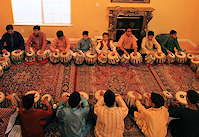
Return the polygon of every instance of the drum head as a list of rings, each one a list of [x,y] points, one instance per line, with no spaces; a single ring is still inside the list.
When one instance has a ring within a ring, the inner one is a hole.
[[[153,55],[157,58],[165,58],[165,54],[163,53],[160,54],[160,57],[157,53],[159,52],[157,52]]]
[[[190,53],[188,53],[187,56],[187,58],[191,60],[192,59],[196,56],[194,55],[190,55]]]
[[[43,50],[45,51],[41,54],[40,53],[41,49],[37,51],[37,55],[47,54],[48,54],[47,51],[48,50]]]
[[[119,57],[118,54],[119,53],[114,53],[116,54],[112,55],[113,53],[113,51],[112,51],[108,53],[108,58],[112,59],[115,58]]]
[[[8,53],[3,53],[3,57],[5,57],[9,58],[10,56],[10,52],[6,52]]]
[[[66,92],[65,92],[61,95],[64,96],[70,96],[70,94]]]
[[[168,98],[173,98],[173,96],[170,92],[166,91],[163,91],[163,94]]]
[[[78,92],[81,94],[85,97],[86,97],[87,101],[89,99],[89,95],[85,92]]]
[[[29,52],[31,53],[26,53],[26,56],[30,56],[29,57],[34,55],[33,52]]]
[[[129,96],[133,98],[135,98],[134,94],[132,94],[136,91],[130,91],[126,94]],[[142,99],[142,95],[137,92],[137,93],[139,96],[138,97],[140,101]]]
[[[186,56],[187,55],[183,52],[182,51],[179,55],[178,52],[175,52],[175,56],[177,56],[179,58],[185,58]]]
[[[35,103],[38,102],[39,98],[40,100],[40,94],[36,91],[29,91],[24,95],[33,94],[34,94],[34,101]]]
[[[2,92],[0,92],[0,104],[3,100],[4,102],[5,96],[6,95]]]
[[[168,54],[169,57],[174,58],[175,58],[175,56],[172,52],[172,54]]]
[[[52,97],[50,94],[44,94],[46,95],[42,96],[41,100],[43,101],[45,98],[46,97],[47,97],[49,102],[51,101]]]
[[[187,93],[183,91],[178,91],[180,92],[177,92],[175,96],[178,101],[183,104],[187,104],[186,98],[187,94]]]
[[[91,52],[93,52],[89,50],[89,52],[88,50],[85,54],[85,56],[90,57],[96,57],[97,55],[95,52],[92,56]]]
[[[138,51],[137,54],[136,56],[134,56],[134,52],[133,51],[130,55],[130,58],[136,59],[141,58],[141,55]]]
[[[105,94],[106,90],[98,90],[95,94],[95,97],[98,101],[100,97],[100,92],[103,91]]]

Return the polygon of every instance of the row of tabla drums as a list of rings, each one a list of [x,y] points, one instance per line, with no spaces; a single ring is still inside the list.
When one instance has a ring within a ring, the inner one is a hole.
[[[175,99],[180,102],[181,105],[187,107],[187,102],[186,97],[187,93],[183,91],[178,91],[175,95]],[[127,105],[129,108],[137,106],[135,104],[135,97],[133,93],[136,91],[129,91],[126,96],[125,101]],[[146,107],[149,107],[150,105],[150,95],[149,93],[145,93],[142,95],[138,93],[139,96],[138,97],[142,104],[145,104]],[[163,91],[163,94],[166,99],[167,97],[167,101],[166,102],[167,106],[171,106],[169,105],[171,104],[174,97],[173,96],[170,92],[166,91]]]

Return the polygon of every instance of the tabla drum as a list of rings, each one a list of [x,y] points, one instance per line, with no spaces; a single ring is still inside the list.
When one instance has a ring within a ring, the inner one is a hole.
[[[166,57],[164,53],[162,53],[159,55],[158,56],[157,51],[154,55],[156,59],[156,64],[159,65],[163,65],[166,60]]]
[[[153,66],[153,64],[156,59],[154,55],[151,55],[149,54],[145,56],[145,64],[148,66]]]
[[[152,94],[148,93],[144,93],[142,96],[142,98],[141,103],[145,105],[147,108],[150,107],[150,101],[151,103],[150,99],[150,95]]]
[[[107,54],[103,54],[105,53],[101,54],[100,55],[98,58],[98,64],[101,65],[106,65],[108,58]]]
[[[170,92],[166,91],[163,91],[163,94],[165,98],[167,98],[166,104],[168,105],[166,106],[170,106],[172,101],[173,96]]]
[[[0,92],[0,108],[4,108],[5,104],[5,94],[2,92]]]
[[[199,66],[199,61],[194,61],[194,58],[192,58],[190,63],[190,67],[194,70],[198,70],[197,69]]]
[[[176,58],[176,62],[182,64],[180,63],[185,63],[187,61],[187,57],[185,53],[183,52],[182,51],[179,55],[178,52],[175,53]]]
[[[41,108],[44,110],[47,110],[47,107],[44,103],[43,105],[43,101],[47,96],[48,100],[48,101],[51,107],[53,106],[54,102],[54,101],[51,95],[49,94],[44,94],[46,95],[42,96],[41,100],[40,107]]]
[[[40,96],[39,92],[35,91],[29,91],[24,95],[33,94],[34,94],[34,106],[35,108],[39,108],[40,106]]]
[[[3,73],[3,68],[4,67],[0,66],[0,79],[2,77],[4,72]]]
[[[98,90],[95,94],[96,101],[97,100],[99,100],[101,91],[103,91],[105,94],[106,90]]]
[[[171,62],[172,64],[175,60],[175,56],[172,52],[172,54],[168,54],[166,58],[166,62],[170,64]]]
[[[194,55],[190,55],[190,53],[187,54],[187,59],[188,63],[191,63],[191,60],[196,56]]]
[[[125,101],[127,105],[129,108],[134,107],[135,107],[135,100],[136,102],[135,97],[133,93],[136,91],[129,91],[126,96]],[[142,95],[138,93],[139,97],[138,95],[139,100],[142,100]]]
[[[60,56],[59,52],[55,53],[56,52],[51,52],[50,55],[50,62],[53,64],[55,64],[59,62],[59,58]]]
[[[85,55],[85,62],[90,65],[96,64],[95,63],[97,60],[97,53],[94,53],[92,56],[91,52],[93,51],[90,50],[86,52]]]
[[[75,64],[80,65],[84,63],[85,57],[84,53],[76,53],[76,57],[75,58],[74,56]]]
[[[74,51],[70,50],[66,53],[60,53],[60,57],[59,60],[63,63],[67,63],[71,61],[73,52]]]
[[[65,92],[61,95],[64,96],[68,96],[69,98],[70,94],[66,92]]]
[[[0,64],[2,67],[4,71],[9,69],[11,64],[10,59],[8,58],[6,58],[3,60],[0,59]]]
[[[116,52],[114,52],[116,54],[112,55],[113,54],[113,51],[111,51],[110,53],[109,51],[108,58],[108,63],[114,65],[118,64],[119,60],[120,62],[119,54]]]
[[[142,57],[140,53],[138,51],[137,54],[138,55],[134,56],[134,52],[133,51],[130,55],[130,61],[133,66],[140,66],[140,65],[142,61]]]
[[[188,105],[186,98],[187,94],[187,93],[183,91],[179,91],[175,94],[175,98],[182,104],[180,105],[187,107]]]
[[[6,52],[8,53],[3,53],[3,57],[11,58],[10,57],[10,52]]]
[[[80,92],[78,93],[84,96],[82,97],[86,97],[87,101],[89,99],[89,95],[85,92]]]
[[[129,65],[130,55],[123,54],[121,57],[120,62],[121,65],[124,66],[128,66]]]
[[[17,50],[15,50],[11,52],[11,60],[12,60],[14,64],[18,64],[22,63],[24,56],[24,51],[22,51],[19,53],[17,53]]]
[[[47,63],[48,61],[48,54],[47,50],[43,50],[45,51],[42,53],[40,53],[41,49],[37,51],[37,56],[39,63],[44,64],[42,63]]]
[[[32,52],[28,53],[26,53],[25,62],[27,65],[31,65],[35,63],[36,61],[35,54]]]

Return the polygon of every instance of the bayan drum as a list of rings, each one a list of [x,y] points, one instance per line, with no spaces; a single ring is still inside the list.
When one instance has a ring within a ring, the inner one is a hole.
[[[135,107],[135,100],[136,102],[135,97],[133,93],[136,91],[129,91],[126,96],[125,101],[128,107],[131,108],[131,107]],[[142,95],[138,93],[136,93],[140,96],[138,96],[139,100],[142,100]]]
[[[194,61],[194,58],[192,58],[190,63],[190,67],[194,70],[198,70],[197,69],[199,66],[199,61]]]
[[[101,65],[105,65],[108,59],[108,58],[107,54],[100,54],[98,58],[98,64]]]
[[[59,52],[55,53],[56,52],[51,52],[50,55],[50,62],[53,64],[55,64],[59,62],[59,58],[60,56]]]
[[[170,92],[166,91],[163,91],[163,94],[166,99],[167,97],[167,101],[166,102],[167,106],[170,106],[173,98],[173,96]]]
[[[142,57],[140,53],[138,51],[137,54],[138,55],[134,56],[134,52],[133,51],[130,55],[131,60],[130,58],[130,60],[132,65],[135,66],[140,66],[140,65],[142,61]]]
[[[39,52],[42,50],[38,50],[37,52],[37,56],[39,63],[43,64],[48,62],[48,55],[49,57],[47,50],[43,50],[45,51],[42,53]]]
[[[96,64],[95,63],[97,60],[97,53],[94,53],[92,56],[91,52],[93,51],[90,50],[86,52],[85,55],[85,62],[90,65]]]
[[[4,71],[9,69],[11,64],[10,60],[11,59],[7,58],[2,57],[1,59],[0,57],[0,64],[2,67]],[[4,58],[4,59],[3,60],[3,58]]]
[[[172,52],[172,54],[168,54],[166,58],[166,62],[170,64],[171,62],[172,64],[175,60],[175,56]]]
[[[33,94],[34,94],[34,106],[35,108],[39,108],[40,106],[40,94],[36,91],[29,91],[24,95]]]
[[[26,53],[25,62],[27,65],[31,65],[35,63],[36,61],[35,55],[32,51],[31,53]]]
[[[187,57],[185,53],[183,52],[182,51],[179,55],[178,52],[175,53],[176,58],[176,62],[179,63],[185,63],[187,61]]]
[[[8,53],[3,53],[3,57],[11,58],[10,57],[10,52],[6,52]]]
[[[74,58],[76,64],[79,65],[83,64],[83,63],[85,59],[85,57],[84,53],[83,53],[79,52],[81,53],[76,53],[76,56]]]
[[[67,63],[71,61],[72,57],[73,51],[69,49],[70,50],[66,53],[60,53],[60,57],[59,60],[63,63]]]
[[[53,106],[54,102],[54,101],[51,95],[49,94],[45,94],[44,97],[43,95],[41,99],[40,108],[44,109],[42,110],[47,110],[47,107],[43,102],[46,97],[48,98],[48,101],[51,107]]]
[[[124,66],[128,66],[129,65],[130,55],[123,54],[121,57],[120,62],[121,65]]]
[[[156,59],[154,55],[151,55],[149,54],[145,56],[145,64],[148,66],[153,66],[153,64]]]
[[[162,53],[159,55],[158,56],[157,51],[154,55],[156,59],[156,64],[159,65],[164,65],[162,64],[166,61],[166,57],[164,53]]]
[[[179,91],[175,94],[175,98],[179,101],[181,105],[187,107],[188,105],[186,98],[187,94],[187,93],[183,91]]]
[[[82,97],[86,97],[87,101],[89,99],[89,95],[85,92],[80,92],[78,93],[84,96]]]
[[[120,62],[119,55],[117,52],[110,51],[112,52],[109,52],[108,57],[108,63],[113,65],[118,64],[119,60]]]
[[[4,67],[0,66],[0,79],[3,75],[3,68]]]
[[[97,100],[99,100],[101,91],[103,91],[105,94],[106,90],[98,90],[95,94],[96,101]]]
[[[22,63],[24,56],[24,51],[22,51],[18,53],[17,54],[17,50],[15,50],[11,52],[11,60],[12,60],[14,64],[18,64]]]

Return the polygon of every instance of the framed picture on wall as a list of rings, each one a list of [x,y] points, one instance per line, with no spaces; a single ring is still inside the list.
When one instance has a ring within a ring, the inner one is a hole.
[[[125,3],[150,3],[150,0],[111,0],[111,2],[115,2],[118,3],[116,2]]]

